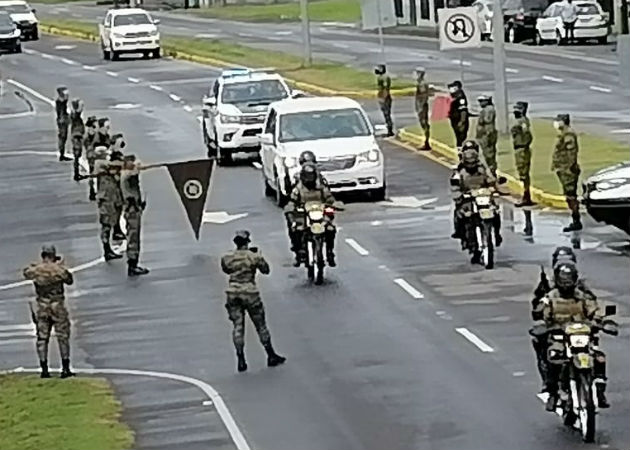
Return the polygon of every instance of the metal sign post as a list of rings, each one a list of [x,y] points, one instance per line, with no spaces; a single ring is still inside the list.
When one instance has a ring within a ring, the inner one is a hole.
[[[382,21],[383,23],[381,8],[381,0],[376,0],[376,5],[378,20],[378,31],[380,50],[381,52],[382,64],[386,64],[386,59],[384,39]]]
[[[497,111],[497,119],[498,131],[503,134],[508,134],[508,98],[505,65],[504,30],[504,25],[503,14],[493,14],[493,52],[494,74],[495,87],[494,100]],[[494,0],[494,11],[502,11],[502,4],[501,0]]]
[[[386,63],[386,54],[384,34],[383,30],[389,27],[393,27],[397,25],[397,21],[394,6],[394,2],[390,0],[361,0],[362,26],[362,30],[377,30],[380,49],[380,57],[382,65]]]
[[[301,16],[302,29],[303,37],[303,63],[305,67],[309,67],[312,63],[311,39],[310,32],[310,22],[308,12],[308,0],[300,0]]]

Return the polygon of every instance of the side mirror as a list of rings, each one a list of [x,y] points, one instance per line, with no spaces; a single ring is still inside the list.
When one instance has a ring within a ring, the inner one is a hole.
[[[388,132],[386,125],[379,124],[374,126],[374,133],[375,137],[383,137],[387,136]]]
[[[210,109],[216,107],[216,99],[213,97],[209,97],[205,96],[202,101],[204,110],[205,109]]]
[[[305,97],[306,95],[304,91],[298,90],[292,90],[291,93],[291,97],[294,98],[298,98]]]
[[[450,186],[454,187],[458,187],[460,185],[460,181],[459,177],[451,177],[449,180],[449,182]]]
[[[612,316],[616,315],[617,311],[616,310],[616,305],[606,305],[605,310],[605,316]]]
[[[32,14],[33,13],[36,13],[36,9],[31,9]]]
[[[153,24],[156,25],[160,24],[160,19],[153,19]]]
[[[259,140],[261,144],[266,145],[273,145],[274,140],[273,139],[273,134],[269,133],[266,133],[259,135]]]

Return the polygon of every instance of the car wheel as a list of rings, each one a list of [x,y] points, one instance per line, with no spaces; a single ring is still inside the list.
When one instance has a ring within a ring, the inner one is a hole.
[[[161,57],[161,50],[162,49],[158,48],[154,50],[153,49],[152,56],[155,59],[160,59]]]
[[[370,190],[369,195],[371,200],[376,202],[383,201],[385,200],[386,196],[386,186],[384,185],[383,187],[375,189]]]
[[[32,32],[30,36],[30,39],[33,40],[39,40],[39,33],[38,28],[35,28]]]
[[[117,61],[119,58],[119,54],[117,51],[113,50],[113,47],[111,43],[110,44],[110,50],[111,60],[113,61]]]
[[[226,166],[232,162],[232,155],[229,151],[222,149],[221,148],[221,147],[217,145],[216,147],[217,151],[217,159],[218,165],[222,166]]]
[[[534,40],[535,45],[541,46],[544,45],[544,39],[543,41],[541,34],[540,36],[540,32],[537,31],[535,35]]]
[[[275,181],[275,201],[277,206],[280,207],[284,207],[286,204],[288,200],[286,196],[282,193],[281,186],[281,182],[278,176],[276,174]]]
[[[274,196],[275,192],[273,188],[270,186],[266,176],[264,172],[264,167],[262,171],[262,176],[264,187],[264,193],[265,197],[270,197]]]
[[[608,35],[601,37],[597,39],[598,44],[602,45],[606,45],[608,42]]]
[[[105,48],[104,44],[102,43],[101,42],[102,55],[104,60],[109,61],[107,60],[111,60],[111,52]]]
[[[21,44],[18,44],[14,49],[14,53],[22,53],[22,49]]]
[[[563,44],[563,39],[561,34],[559,30],[556,30],[556,45],[560,46],[561,45]]]

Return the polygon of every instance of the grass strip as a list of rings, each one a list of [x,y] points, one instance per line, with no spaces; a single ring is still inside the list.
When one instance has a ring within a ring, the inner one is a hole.
[[[551,120],[532,119],[534,141],[532,147],[532,160],[531,169],[532,185],[548,193],[555,194],[562,194],[562,190],[555,173],[550,171],[552,153],[555,145],[556,133]],[[581,178],[584,179],[600,169],[622,161],[627,161],[629,157],[627,145],[592,134],[580,132],[577,128],[580,148],[579,161],[582,171]],[[518,177],[515,166],[514,155],[511,138],[506,136],[500,138],[497,146],[498,154],[498,168],[503,172]],[[455,139],[448,120],[431,123],[431,137],[453,148],[455,147]],[[419,135],[423,134],[419,126],[413,126],[406,129],[411,132]],[[475,124],[472,120],[470,137],[474,136]]]
[[[60,450],[126,450],[132,448],[134,440],[132,431],[124,424],[120,422],[121,405],[115,398],[111,387],[106,380],[95,378],[79,378],[62,380],[57,378],[42,380],[38,376],[14,375],[0,375],[0,449],[39,450],[43,449]]]

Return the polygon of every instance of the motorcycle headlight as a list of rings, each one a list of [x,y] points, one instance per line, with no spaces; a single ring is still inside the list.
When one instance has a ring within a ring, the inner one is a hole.
[[[482,196],[478,197],[477,196],[475,200],[478,206],[488,206],[491,204],[491,200],[490,197]]]
[[[286,157],[284,160],[285,167],[289,168],[293,168],[297,166],[298,164],[298,159],[294,157]]]
[[[241,119],[240,116],[236,116],[220,114],[220,121],[223,123],[239,123]]]
[[[380,160],[381,154],[380,156],[380,151],[377,149],[373,149],[366,152],[361,153],[358,155],[358,159],[363,161],[372,162],[377,162]]]
[[[588,345],[590,341],[590,336],[586,335],[571,335],[570,338],[570,343],[571,347],[583,348],[588,346]]]
[[[322,220],[324,216],[324,215],[323,211],[317,210],[309,212],[309,218],[313,221],[317,222]]]

